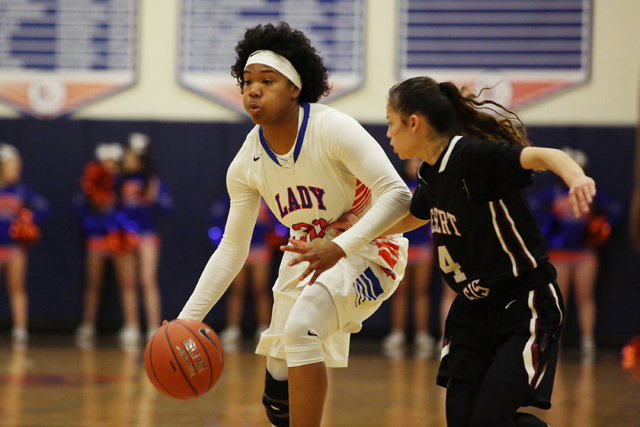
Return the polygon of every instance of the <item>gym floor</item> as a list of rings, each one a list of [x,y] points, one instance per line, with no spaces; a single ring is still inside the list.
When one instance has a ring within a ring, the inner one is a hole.
[[[100,337],[93,348],[78,349],[69,336],[32,336],[28,348],[11,347],[8,336],[1,336],[0,341],[0,426],[213,426],[220,427],[269,426],[261,402],[264,377],[264,358],[253,354],[253,342],[244,342],[238,352],[226,354],[225,367],[221,378],[212,390],[199,398],[186,401],[172,400],[156,391],[146,377],[143,365],[144,348],[119,349],[114,337]],[[330,388],[323,427],[392,427],[401,426],[444,427],[444,390],[434,384],[438,363],[437,359],[414,358],[411,353],[386,357],[382,354],[379,343],[354,340],[349,368],[330,370]],[[552,407],[549,411],[530,410],[555,427],[640,426],[640,370],[626,370],[622,368],[617,350],[600,350],[594,364],[584,364],[570,348],[562,352],[557,375]]]

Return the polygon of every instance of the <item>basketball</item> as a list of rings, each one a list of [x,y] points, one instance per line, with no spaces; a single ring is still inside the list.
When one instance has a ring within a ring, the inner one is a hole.
[[[146,373],[152,384],[162,393],[171,398],[183,400],[194,398],[200,396],[210,390],[218,380],[222,372],[224,363],[224,353],[220,340],[211,327],[198,321],[176,319],[160,327],[151,337],[146,345],[144,362]]]

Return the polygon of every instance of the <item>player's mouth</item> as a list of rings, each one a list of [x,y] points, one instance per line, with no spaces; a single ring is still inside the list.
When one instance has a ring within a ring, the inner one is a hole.
[[[262,107],[260,105],[252,103],[250,103],[247,108],[250,113],[255,114],[256,114],[262,111]]]

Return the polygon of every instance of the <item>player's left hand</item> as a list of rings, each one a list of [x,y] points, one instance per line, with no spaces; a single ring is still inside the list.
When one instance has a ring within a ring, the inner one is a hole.
[[[573,209],[574,215],[577,218],[584,214],[590,213],[590,206],[596,193],[596,188],[594,180],[587,176],[580,176],[571,183],[569,194],[569,201]]]
[[[287,263],[290,267],[305,261],[309,262],[307,269],[300,275],[299,280],[303,280],[312,273],[311,279],[308,284],[312,285],[321,273],[333,267],[340,259],[346,255],[340,246],[332,242],[317,244],[313,244],[289,238],[290,245],[280,246],[281,251],[295,252],[301,254]]]
[[[336,230],[336,237],[349,229],[359,221],[359,219],[354,213],[348,212],[341,216],[338,220],[327,225],[323,230],[323,231],[327,232],[331,230]]]

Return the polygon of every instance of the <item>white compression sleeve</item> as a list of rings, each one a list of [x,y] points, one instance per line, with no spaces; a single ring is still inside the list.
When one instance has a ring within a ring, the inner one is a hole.
[[[235,208],[231,206],[228,216],[224,234],[220,245],[210,258],[202,273],[198,282],[191,296],[177,318],[202,320],[224,293],[241,269],[248,255],[253,227],[246,224],[255,224],[257,212],[253,213],[249,209]]]
[[[222,240],[219,247],[209,259],[191,296],[177,318],[202,320],[228,288],[232,281],[242,268],[249,252],[253,229],[259,212],[260,202],[260,196],[257,190],[251,188],[243,181],[246,168],[239,154],[230,166],[227,175],[227,188],[231,199],[230,208]]]
[[[328,131],[335,136],[330,142],[328,149],[335,158],[343,162],[350,172],[368,187],[377,198],[370,210],[351,228],[333,240],[348,256],[379,236],[408,213],[411,200],[411,193],[378,143],[362,126],[349,116],[342,114],[335,114],[326,124]]]

